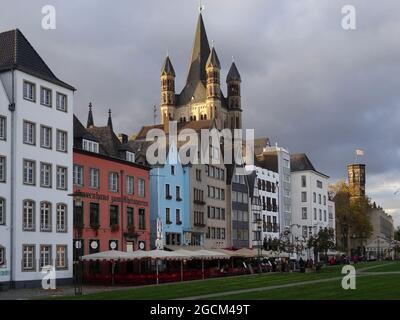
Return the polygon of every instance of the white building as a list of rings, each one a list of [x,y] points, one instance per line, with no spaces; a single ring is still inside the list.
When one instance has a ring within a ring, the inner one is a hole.
[[[292,206],[292,228],[293,236],[305,241],[312,235],[318,233],[319,230],[326,228],[335,228],[334,219],[334,203],[329,201],[328,190],[328,176],[316,170],[309,159],[305,154],[293,154],[291,157],[291,172]],[[330,212],[333,218],[328,217]]]
[[[57,284],[70,282],[72,278],[72,250],[73,212],[72,192],[73,98],[74,88],[59,80],[52,72],[19,30],[13,30],[0,34],[0,198],[0,283],[9,284],[18,288],[25,287],[40,286],[43,278],[42,267],[50,265],[55,267]]]

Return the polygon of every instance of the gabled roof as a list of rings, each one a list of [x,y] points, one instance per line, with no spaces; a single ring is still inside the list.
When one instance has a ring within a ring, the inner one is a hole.
[[[16,29],[0,33],[0,72],[16,69],[24,72],[36,77],[63,87],[70,90],[75,90],[75,88],[57,78],[40,56],[25,37],[19,29]]]
[[[309,159],[306,154],[302,153],[300,154],[292,154],[291,157],[291,170],[292,172],[299,171],[316,171],[313,165]]]
[[[74,114],[73,119],[73,125],[74,135],[74,139],[83,139],[99,142],[97,138],[88,132],[86,129],[76,116]]]
[[[173,66],[170,60],[170,59],[168,55],[165,60],[161,71],[161,75],[169,75],[174,77],[176,76],[175,73]]]
[[[241,77],[239,72],[236,66],[235,62],[233,62],[228,73],[226,82],[233,81],[237,81],[241,82]]]

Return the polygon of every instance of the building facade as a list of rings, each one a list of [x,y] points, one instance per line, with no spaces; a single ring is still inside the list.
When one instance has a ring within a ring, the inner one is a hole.
[[[72,279],[72,198],[68,195],[72,193],[72,151],[74,96],[74,88],[57,78],[21,32],[17,29],[0,34],[0,132],[0,186],[1,190],[0,209],[0,280],[17,288],[40,286],[43,278],[50,266],[55,269],[56,284],[70,283]]]
[[[308,157],[304,154],[293,154],[291,157],[291,175],[292,197],[292,220],[293,224],[292,231],[295,237],[306,240],[311,236],[317,234],[322,229],[333,227],[334,225],[329,217],[329,210],[334,214],[334,202],[329,202],[328,189],[329,176],[317,171],[312,164]]]
[[[150,168],[135,163],[135,155],[132,149],[128,146],[126,137],[122,135],[120,140],[113,131],[111,113],[106,127],[95,127],[92,112],[91,105],[86,129],[74,116],[74,158],[73,175],[74,197],[74,259],[78,260],[80,256],[109,250],[129,251],[150,249]]]

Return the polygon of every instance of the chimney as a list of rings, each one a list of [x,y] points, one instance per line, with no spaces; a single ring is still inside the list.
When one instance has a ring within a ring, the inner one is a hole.
[[[122,144],[124,144],[128,143],[128,135],[121,133],[119,133],[118,136],[118,138]]]

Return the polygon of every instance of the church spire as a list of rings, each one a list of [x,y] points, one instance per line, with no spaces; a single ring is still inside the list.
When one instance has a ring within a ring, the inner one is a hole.
[[[206,84],[206,63],[208,58],[210,54],[210,48],[201,11],[198,18],[192,50],[190,61],[189,70],[186,83],[189,84],[194,84],[199,80]]]
[[[110,108],[108,114],[109,112],[109,114],[107,126],[113,130],[112,117],[112,113]]]
[[[89,109],[87,123],[87,128],[93,127],[94,125],[93,115],[92,110],[92,104],[90,101],[89,105]]]
[[[176,76],[175,73],[173,66],[169,57],[169,55],[167,55],[162,68],[161,72],[161,76],[167,75],[165,76],[171,76],[175,77]]]

